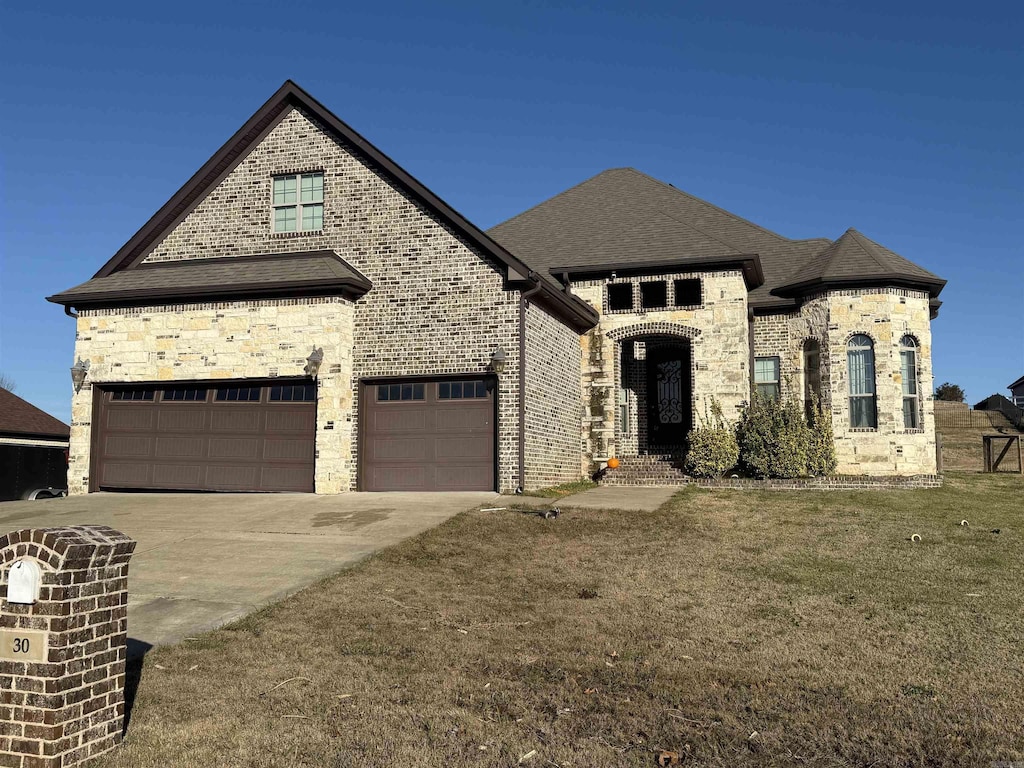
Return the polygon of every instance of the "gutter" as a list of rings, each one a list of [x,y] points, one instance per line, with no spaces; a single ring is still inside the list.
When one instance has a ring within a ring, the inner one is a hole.
[[[526,312],[530,298],[542,290],[544,283],[532,270],[528,276],[528,280],[535,281],[533,287],[521,292],[519,306],[519,389],[518,408],[519,412],[518,445],[518,485],[516,492],[521,494],[525,489],[526,411],[526,367],[527,363],[526,346]]]

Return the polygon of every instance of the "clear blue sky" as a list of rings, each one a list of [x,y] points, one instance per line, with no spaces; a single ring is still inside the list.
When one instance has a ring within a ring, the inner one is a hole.
[[[1024,11],[1019,3],[811,3],[719,2],[339,3],[292,2],[174,3],[4,3],[0,17],[2,204],[0,211],[0,371],[14,379],[22,396],[64,420],[69,416],[74,323],[43,297],[88,279],[285,80],[291,77],[479,226],[488,227],[607,167],[633,166],[790,237],[837,236],[852,226],[948,280],[941,315],[933,325],[935,377],[961,384],[973,403],[1024,375],[1024,265],[1021,232],[1024,215]]]

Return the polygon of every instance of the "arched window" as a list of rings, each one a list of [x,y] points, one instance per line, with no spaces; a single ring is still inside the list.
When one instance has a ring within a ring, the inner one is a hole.
[[[820,344],[816,339],[811,338],[804,341],[803,349],[804,387],[805,412],[809,421],[812,417],[812,411],[815,398],[821,399]]]
[[[875,383],[875,360],[872,340],[866,335],[860,334],[852,337],[848,343],[848,368],[850,411],[850,423],[852,428],[877,428],[876,390]]]
[[[903,400],[903,414],[904,426],[908,429],[918,429],[920,425],[920,415],[919,402],[917,342],[912,336],[906,335],[900,340],[900,353]]]

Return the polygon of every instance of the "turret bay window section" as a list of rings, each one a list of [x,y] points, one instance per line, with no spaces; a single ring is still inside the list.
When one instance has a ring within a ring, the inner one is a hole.
[[[805,405],[805,413],[809,421],[812,417],[812,413],[816,399],[820,404],[821,392],[820,343],[815,339],[806,339],[803,346],[804,397]]]
[[[764,357],[755,359],[755,382],[756,392],[765,399],[776,400],[780,398],[780,357]]]
[[[848,343],[848,364],[850,419],[850,427],[856,429],[877,429],[876,385],[875,378],[875,359],[872,339],[865,335],[859,334],[852,337]]]
[[[272,183],[273,233],[312,232],[323,230],[324,176],[322,172],[312,172],[273,176]]]
[[[918,345],[916,339],[906,334],[900,341],[900,355],[903,401],[902,399],[904,428],[915,430],[920,428],[920,417],[917,354]]]

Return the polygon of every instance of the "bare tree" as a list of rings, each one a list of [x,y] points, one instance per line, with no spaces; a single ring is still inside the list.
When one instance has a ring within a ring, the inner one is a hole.
[[[16,391],[16,385],[13,379],[0,371],[0,388],[8,391],[12,393]]]

